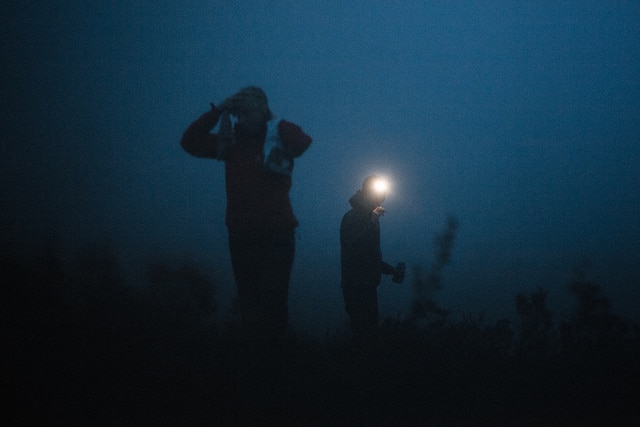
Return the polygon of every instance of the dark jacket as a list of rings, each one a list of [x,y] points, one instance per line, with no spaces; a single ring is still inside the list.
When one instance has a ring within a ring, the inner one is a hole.
[[[298,224],[292,210],[289,195],[291,184],[291,177],[262,171],[264,141],[267,129],[265,124],[263,132],[258,135],[250,135],[236,123],[235,129],[236,143],[228,148],[225,159],[225,182],[227,199],[226,216],[226,224],[230,230],[245,231],[254,229],[275,228],[295,228]],[[219,136],[211,132],[218,121],[221,113],[220,109],[214,107],[190,125],[184,133],[181,142],[182,148],[190,154],[199,157],[217,159]],[[298,157],[307,149],[312,139],[302,131],[300,127],[288,121],[280,120],[278,127],[280,138],[293,157]]]
[[[373,215],[372,210],[376,207],[359,191],[348,200],[352,207],[342,218],[340,230],[342,287],[376,287],[380,282],[382,274],[394,274],[395,270],[393,266],[383,261],[380,245],[380,229],[378,221]]]

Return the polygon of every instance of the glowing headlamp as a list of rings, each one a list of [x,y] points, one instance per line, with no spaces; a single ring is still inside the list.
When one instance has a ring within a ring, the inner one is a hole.
[[[389,186],[388,181],[383,178],[379,177],[377,177],[373,182],[371,185],[371,189],[376,193],[381,194],[386,194],[388,190]]]

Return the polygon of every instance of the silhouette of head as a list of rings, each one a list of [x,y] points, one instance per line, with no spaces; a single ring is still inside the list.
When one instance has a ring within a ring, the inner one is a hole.
[[[240,91],[233,96],[236,106],[237,111],[233,112],[239,116],[239,117],[244,116],[257,114],[265,121],[272,119],[272,114],[268,106],[268,101],[266,95],[262,89],[256,86],[250,86],[241,89]]]

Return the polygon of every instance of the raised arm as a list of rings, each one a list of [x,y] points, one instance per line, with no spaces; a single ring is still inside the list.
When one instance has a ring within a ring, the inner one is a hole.
[[[180,142],[180,144],[185,151],[193,156],[205,158],[217,158],[218,146],[218,138],[216,134],[211,134],[210,132],[217,122],[221,113],[220,109],[212,105],[212,109],[203,114],[190,125],[185,131]]]

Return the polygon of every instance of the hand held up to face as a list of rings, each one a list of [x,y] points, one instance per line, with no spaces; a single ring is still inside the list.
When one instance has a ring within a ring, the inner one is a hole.
[[[382,206],[379,206],[374,209],[373,209],[372,213],[378,217],[383,216],[386,211],[385,210]]]

